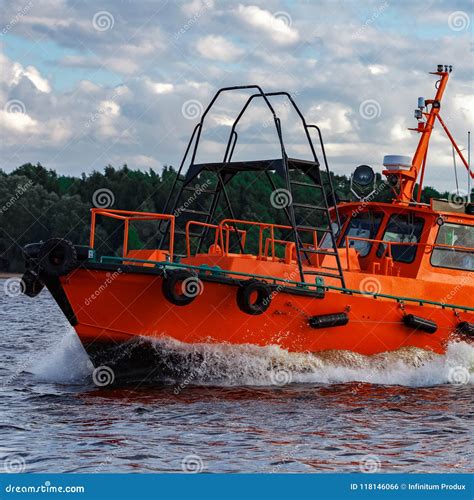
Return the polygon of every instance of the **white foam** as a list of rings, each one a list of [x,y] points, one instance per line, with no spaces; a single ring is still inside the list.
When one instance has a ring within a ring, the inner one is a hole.
[[[329,384],[352,382],[419,387],[451,383],[458,384],[474,384],[474,347],[464,342],[450,343],[445,355],[438,355],[418,348],[406,348],[369,357],[347,351],[335,351],[313,354],[290,353],[277,346],[258,347],[253,345],[207,344],[187,344],[168,339],[152,341],[152,346],[171,363],[176,361],[176,355],[182,359],[181,371],[188,385],[254,386],[284,385],[288,383]],[[81,383],[91,374],[92,366],[76,334],[72,331],[65,335],[57,346],[42,353],[41,357],[30,370],[39,381],[68,384]]]
[[[437,355],[431,352],[416,348],[405,348],[397,351],[368,356],[346,351],[335,351],[313,354],[290,353],[276,346],[260,347],[249,345],[184,344],[169,340],[154,341],[155,347],[161,352],[171,355],[170,359],[175,359],[175,354],[181,354],[188,365],[183,371],[187,372],[186,380],[192,384],[214,384],[230,386],[241,385],[283,385],[287,383],[329,384],[350,382],[354,381],[388,385],[400,385],[416,387],[453,383],[473,384],[474,358],[474,347],[464,342],[458,342],[450,344],[445,355]]]
[[[36,363],[33,364],[29,370],[38,381],[65,384],[69,384],[82,383],[90,374],[93,368],[88,356],[74,330],[71,328],[61,339],[55,346],[42,352]]]

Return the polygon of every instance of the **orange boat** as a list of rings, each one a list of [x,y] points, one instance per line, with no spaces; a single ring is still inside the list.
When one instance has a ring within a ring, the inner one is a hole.
[[[430,204],[420,203],[430,135],[438,120],[469,172],[469,166],[441,118],[440,105],[452,67],[438,66],[435,98],[427,100],[420,98],[415,113],[420,140],[413,158],[393,155],[384,157],[384,175],[394,194],[392,203],[374,202],[375,172],[365,164],[357,168],[352,177],[353,192],[372,191],[355,201],[337,202],[320,129],[307,123],[290,94],[283,92],[264,93],[258,85],[219,89],[196,125],[162,214],[93,208],[89,247],[76,246],[64,239],[57,238],[25,246],[27,269],[23,278],[26,295],[35,296],[45,285],[71,323],[95,366],[109,365],[118,373],[129,369],[174,371],[180,360],[164,361],[147,340],[170,339],[185,343],[276,345],[291,352],[316,352],[328,350],[346,350],[368,355],[412,346],[443,354],[449,341],[459,339],[471,342],[474,332],[474,205],[467,199],[431,200]],[[231,128],[223,161],[214,163],[196,163],[196,155],[207,116],[221,93],[234,91],[251,93]],[[277,159],[238,161],[232,159],[238,136],[238,124],[254,99],[262,101],[270,114],[282,156]],[[271,203],[285,214],[286,224],[235,219],[226,187],[241,172],[251,172],[270,183],[273,189]],[[291,158],[286,154],[280,118],[275,114],[273,99],[285,99],[297,113],[311,154],[311,160]],[[101,255],[95,229],[101,218],[112,218],[124,226],[123,248],[120,255]],[[161,241],[152,249],[129,249],[130,230],[137,221],[155,222]]]

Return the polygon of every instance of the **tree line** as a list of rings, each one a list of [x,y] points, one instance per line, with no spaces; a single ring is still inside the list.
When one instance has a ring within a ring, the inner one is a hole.
[[[109,165],[101,172],[96,171],[78,176],[62,175],[41,165],[28,163],[17,168],[8,174],[0,169],[0,269],[4,271],[17,272],[23,269],[22,247],[28,243],[42,241],[55,236],[67,238],[75,244],[87,245],[89,240],[90,209],[94,206],[136,211],[162,212],[176,176],[175,168],[166,165],[161,172],[134,170],[127,167],[115,168]],[[237,219],[262,221],[288,224],[284,211],[275,209],[271,194],[282,184],[275,173],[271,181],[262,173],[245,172],[234,177],[227,186],[227,192]],[[103,253],[117,254],[123,243],[123,232],[114,227],[114,221],[110,220],[97,227],[98,239],[103,248]],[[143,222],[129,234],[130,247],[142,248],[145,242],[157,241],[155,231],[149,222]],[[332,181],[340,200],[351,198],[349,177],[332,174]],[[377,174],[377,200],[389,201],[393,195]],[[200,175],[197,181],[205,193],[214,189],[216,180],[209,175]],[[203,193],[195,200],[191,198],[181,200],[182,206],[194,203],[194,207],[206,209],[206,197]],[[422,201],[429,202],[430,197],[446,197],[448,193],[441,193],[428,187],[423,190]],[[302,187],[298,193],[298,201],[314,200],[314,189]],[[215,217],[230,217],[222,196]]]

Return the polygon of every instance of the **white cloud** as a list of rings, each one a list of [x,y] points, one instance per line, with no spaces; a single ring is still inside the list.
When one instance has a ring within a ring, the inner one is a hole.
[[[390,130],[390,138],[394,141],[404,141],[412,137],[412,132],[408,131],[408,126],[405,119],[402,117],[395,119],[395,122]],[[412,126],[415,128],[415,125]]]
[[[181,9],[186,16],[191,17],[196,17],[200,15],[205,11],[214,7],[214,0],[193,0],[190,2],[182,5]]]
[[[5,110],[0,110],[0,125],[5,129],[16,132],[20,134],[29,134],[34,132],[38,122],[25,113],[17,112],[12,113]]]
[[[474,96],[472,93],[468,94],[463,94],[459,93],[454,95],[453,100],[454,107],[460,115],[460,116],[466,124],[468,126],[472,129],[473,124],[474,110]],[[452,116],[450,120],[452,120],[456,117]]]
[[[109,100],[105,100],[107,101],[102,101],[100,104],[100,108],[102,112],[105,116],[114,117],[119,116],[120,112],[120,107],[116,102]]]
[[[233,61],[242,55],[244,51],[223,37],[221,36],[209,35],[198,40],[197,45],[197,50],[202,56],[213,60],[225,62]]]
[[[239,4],[235,14],[245,23],[261,31],[268,36],[275,42],[283,45],[288,44],[293,44],[299,40],[299,34],[297,30],[291,27],[292,18],[288,13],[281,11],[275,15],[268,11],[253,5],[246,6]]]
[[[349,118],[351,114],[351,109],[338,103],[322,103],[310,108],[310,109],[306,114],[310,122],[314,123],[318,123],[323,132],[333,134],[344,134],[351,131],[353,127]]]
[[[49,121],[45,128],[47,129],[47,135],[46,140],[57,146],[64,144],[73,136],[73,130],[70,121],[62,118],[57,119],[53,119]]]
[[[100,103],[98,111],[98,123],[97,132],[100,138],[118,138],[120,135],[120,131],[117,125],[117,120],[120,115],[120,106],[115,101],[109,100],[105,100]]]
[[[373,65],[369,65],[368,68],[371,74],[375,75],[384,74],[388,73],[389,70],[388,67],[387,67],[383,65],[375,64]]]
[[[78,87],[81,90],[87,93],[94,93],[100,90],[100,86],[99,86],[88,80],[83,80],[79,82]]]
[[[154,82],[150,80],[147,80],[146,83],[148,87],[149,87],[151,91],[157,94],[166,94],[172,92],[174,88],[174,85],[169,83]]]
[[[23,69],[22,75],[28,78],[35,86],[39,91],[47,93],[51,92],[51,87],[47,79],[43,78],[39,72],[36,68],[32,66],[28,66],[24,71]]]
[[[51,86],[48,80],[42,76],[36,67],[30,65],[25,68],[23,65],[18,62],[11,62],[4,54],[0,53],[0,65],[1,69],[0,74],[0,82],[6,83],[9,87],[18,85],[23,78],[28,79],[35,87],[39,91],[45,93],[51,93]]]

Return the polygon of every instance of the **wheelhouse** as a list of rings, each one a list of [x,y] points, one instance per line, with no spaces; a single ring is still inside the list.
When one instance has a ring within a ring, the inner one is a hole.
[[[342,226],[337,238],[337,248],[355,251],[361,271],[396,276],[415,277],[420,273],[426,272],[459,276],[474,271],[474,216],[450,211],[450,203],[436,199],[432,205],[422,205],[408,206],[373,202],[364,204],[353,202],[339,205],[339,212]],[[435,211],[433,205],[438,206],[442,204],[444,211]],[[470,210],[469,204],[462,204],[466,212]]]

